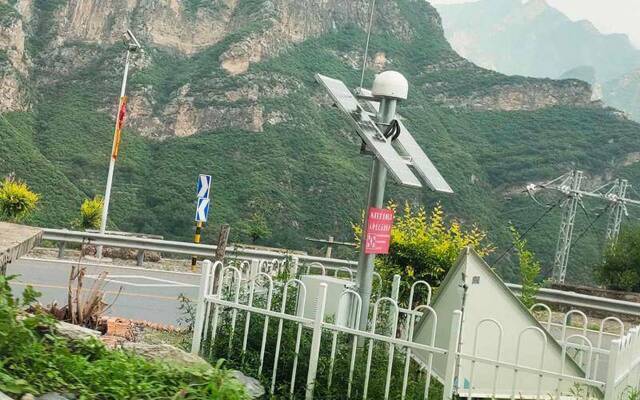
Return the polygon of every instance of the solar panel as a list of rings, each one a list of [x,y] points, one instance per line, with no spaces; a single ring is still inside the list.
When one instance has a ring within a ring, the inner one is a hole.
[[[316,79],[323,84],[340,109],[349,116],[358,133],[366,144],[385,165],[395,180],[402,185],[416,187],[422,187],[420,181],[413,173],[412,167],[417,173],[432,190],[445,193],[453,193],[451,188],[412,136],[404,124],[398,120],[401,130],[400,134],[392,145],[391,140],[384,137],[383,133],[379,130],[374,121],[379,106],[378,102],[370,100],[372,97],[369,91],[361,89],[359,93],[368,100],[359,101],[349,90],[343,82],[316,73]]]
[[[363,109],[359,102],[342,81],[333,79],[316,73],[316,80],[324,86],[339,108],[350,117],[349,119],[354,125],[358,133],[367,146],[385,166],[395,181],[405,186],[418,187],[422,187],[421,183],[411,170],[405,161],[392,146],[390,140],[386,139],[383,134],[378,128],[371,117],[371,114]]]
[[[397,114],[397,120],[401,128],[401,132],[394,143],[398,149],[400,154],[409,158],[409,161],[418,174],[432,190],[445,193],[453,193],[452,189],[419,145],[401,120],[401,116]],[[361,95],[369,100],[362,100],[361,105],[370,112],[377,113],[379,107],[379,103],[371,100],[371,92],[365,89],[360,89]]]

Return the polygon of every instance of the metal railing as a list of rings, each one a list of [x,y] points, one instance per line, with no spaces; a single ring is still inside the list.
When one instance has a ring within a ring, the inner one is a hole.
[[[443,385],[442,400],[452,399],[456,393],[462,397],[517,398],[523,390],[539,399],[547,396],[551,386],[554,396],[575,396],[572,390],[579,386],[588,387],[604,395],[605,400],[619,400],[622,393],[640,385],[640,328],[632,328],[625,337],[623,323],[617,319],[608,321],[620,325],[617,333],[604,333],[606,320],[602,320],[598,331],[590,329],[585,315],[576,309],[566,314],[562,324],[552,323],[550,308],[539,304],[534,307],[547,310],[548,316],[542,327],[532,325],[508,335],[506,327],[511,322],[485,318],[465,332],[474,332],[465,339],[471,345],[465,350],[460,349],[460,333],[464,328],[461,311],[454,311],[444,333],[446,340],[434,341],[439,317],[430,305],[430,290],[425,304],[406,309],[399,307],[396,278],[390,297],[378,297],[372,307],[373,313],[368,331],[359,330],[339,322],[342,309],[338,303],[336,314],[331,315],[327,308],[327,283],[320,283],[317,294],[309,295],[308,289],[302,281],[294,277],[279,280],[261,267],[256,271],[243,271],[238,267],[205,261],[198,299],[191,352],[214,358],[234,355],[244,360],[252,343],[258,374],[270,381],[270,394],[285,391],[293,397],[302,390],[306,399],[312,399],[318,390],[334,386],[342,398],[408,398],[407,383],[418,384],[409,376],[423,376],[424,398],[428,397],[432,373]],[[562,353],[559,364],[545,358],[545,349],[551,344],[543,327],[549,329],[559,326],[558,340]],[[433,320],[431,339],[423,342],[414,341],[412,326],[427,315]],[[283,324],[292,324],[295,337],[283,342]],[[356,292],[346,288],[338,300],[351,296],[355,298],[355,308],[359,309],[360,301]],[[339,355],[344,378],[336,383],[335,366]],[[607,362],[606,373],[598,375],[596,366],[603,356]],[[313,315],[304,316],[305,303],[315,303]],[[526,362],[521,355],[533,348],[541,349],[533,359],[530,353]],[[582,317],[582,324],[576,327],[569,324],[573,314]],[[442,370],[437,376],[434,371],[433,357],[438,357]],[[577,374],[569,367],[574,361],[585,374]],[[423,362],[412,357],[412,352],[420,352],[427,361]],[[285,375],[281,373],[286,361],[294,364]],[[300,347],[302,336],[310,338],[310,345]],[[483,382],[487,392],[478,392],[476,382]],[[461,385],[461,368],[470,373]],[[292,308],[287,307],[289,297],[299,306]],[[359,374],[354,374],[355,367],[364,368]],[[371,385],[376,385],[377,393],[371,394]],[[614,338],[603,343],[605,334]],[[223,354],[212,351],[215,345]],[[376,362],[378,369],[373,379]],[[335,350],[339,341],[341,350]],[[415,389],[410,398],[416,398]]]
[[[366,331],[360,330],[331,321],[332,317],[326,310],[327,298],[327,283],[320,283],[317,295],[308,300],[306,284],[293,277],[284,282],[278,282],[267,273],[254,271],[250,279],[243,279],[244,274],[239,268],[205,261],[197,304],[191,352],[211,355],[213,347],[223,339],[222,350],[231,352],[236,332],[242,328],[241,353],[243,357],[247,352],[251,326],[257,326],[255,342],[258,362],[257,373],[270,379],[269,393],[274,394],[277,388],[284,388],[292,397],[303,380],[298,377],[301,358],[305,357],[306,380],[303,386],[306,400],[312,399],[319,383],[318,379],[321,373],[328,387],[335,386],[336,345],[340,334],[340,341],[350,354],[341,353],[348,362],[348,385],[338,388],[344,398],[351,398],[357,385],[357,395],[363,399],[369,398],[372,376],[374,348],[380,350],[380,345],[384,346],[386,366],[383,382],[375,382],[376,386],[383,387],[384,396],[378,398],[389,399],[392,383],[399,389],[397,382],[392,382],[392,371],[398,359],[394,354],[397,348],[405,352],[413,350],[446,357],[448,375],[445,379],[445,399],[451,399],[454,382],[453,377],[461,318],[461,313],[457,310],[451,323],[449,348],[441,348],[434,345],[417,343],[409,338],[398,337],[399,314],[409,311],[399,307],[396,299],[389,297],[379,297],[373,306],[372,326]],[[292,371],[285,382],[278,380],[278,372],[283,363],[282,352],[293,349],[293,362]],[[282,343],[284,322],[296,324],[297,330],[295,343]],[[431,375],[430,362],[425,365],[413,364],[419,368],[424,368],[424,398],[427,398]],[[319,371],[321,348],[330,347],[329,368]],[[296,312],[287,311],[287,300],[291,290],[295,290],[299,302]],[[405,399],[409,378],[406,364],[402,366],[401,398]],[[307,351],[301,351],[301,339],[303,331],[310,332],[311,342]],[[312,318],[305,317],[303,312],[305,303],[314,300],[315,310]],[[342,293],[340,302],[348,296],[354,296],[357,304],[362,304],[358,294],[350,289]],[[358,375],[362,381],[356,382],[355,368],[364,366],[364,373]],[[268,347],[274,355],[267,361],[265,355]],[[277,333],[268,330],[274,321],[277,325]],[[259,295],[262,300],[262,307],[254,303]],[[225,310],[228,314],[224,324],[222,314]],[[240,320],[239,313],[244,313],[244,321]],[[274,304],[275,297],[279,298],[280,304]],[[335,321],[340,321],[340,316],[335,314]],[[415,309],[429,307],[423,304]],[[356,353],[360,356],[357,364]]]
[[[536,295],[536,300],[542,302],[563,305],[615,314],[622,314],[640,317],[640,303],[626,301],[582,294],[573,292],[562,291],[557,289],[541,288]],[[521,291],[521,285],[507,283],[506,285],[518,296]]]
[[[85,232],[60,229],[52,229],[44,228],[43,233],[43,239],[57,242],[86,243],[103,246],[143,250],[182,255],[192,255],[204,257],[213,257],[218,246],[202,244],[137,237],[102,234],[95,232]],[[313,256],[284,251],[265,250],[250,248],[240,245],[227,246],[226,252],[229,258],[252,259],[272,259],[292,257],[297,258],[300,262],[307,263],[319,262],[328,267],[357,267],[357,262],[353,261]]]
[[[623,338],[615,340],[612,342],[608,372],[608,382],[605,393],[605,400],[611,399],[634,398],[637,394],[640,387],[640,327],[633,327]]]
[[[97,245],[153,251],[165,253],[206,257],[210,257],[215,254],[216,246],[184,242],[133,237],[55,229],[43,229],[43,239],[47,240],[80,243],[86,242]],[[349,274],[353,280],[355,273],[356,261],[319,257],[284,251],[275,251],[250,248],[239,245],[227,247],[228,258],[233,258],[259,261],[281,259],[290,257],[307,266],[308,270],[323,270],[322,275],[333,274]],[[541,302],[565,305],[614,314],[622,314],[640,317],[640,304],[632,302],[606,298],[552,289],[542,288],[538,293],[536,299]],[[521,285],[511,284],[506,284],[517,296],[521,289]]]

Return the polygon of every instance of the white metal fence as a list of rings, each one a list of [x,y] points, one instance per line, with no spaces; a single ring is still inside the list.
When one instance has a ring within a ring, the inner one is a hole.
[[[607,376],[607,383],[605,399],[615,399],[637,397],[638,393],[640,378],[640,328],[636,326],[630,330],[625,336],[612,342],[609,355],[610,359]]]
[[[521,394],[525,387],[534,385],[531,398],[559,398],[565,396],[588,398],[602,397],[606,400],[618,400],[629,397],[638,389],[640,381],[640,329],[635,327],[625,334],[623,323],[616,318],[602,320],[599,328],[588,326],[586,316],[578,311],[567,312],[562,323],[552,322],[550,308],[539,303],[533,308],[548,314],[542,325],[561,343],[563,363],[558,370],[553,368],[544,360],[544,350],[535,362],[521,360],[520,352],[527,347],[548,345],[546,330],[533,326],[522,330],[517,337],[503,337],[503,322],[484,318],[474,329],[475,336],[464,338],[473,342],[473,351],[469,354],[459,351],[462,313],[454,310],[445,346],[435,346],[435,328],[428,343],[413,342],[413,325],[428,314],[437,321],[438,316],[430,305],[431,289],[425,282],[412,285],[407,308],[401,307],[398,298],[399,280],[394,280],[390,297],[378,296],[373,308],[369,331],[360,331],[340,322],[343,316],[327,314],[327,285],[322,283],[316,297],[309,298],[305,284],[294,276],[280,281],[288,265],[281,262],[262,263],[257,270],[247,263],[226,266],[206,261],[204,265],[197,306],[192,352],[214,357],[227,356],[245,361],[252,345],[258,374],[266,383],[270,393],[287,393],[294,397],[313,398],[314,393],[342,393],[334,397],[322,395],[318,398],[429,398],[432,375],[442,383],[442,399],[451,399],[455,394],[467,398],[526,397]],[[361,300],[355,291],[346,289],[338,302],[352,300],[357,313]],[[423,283],[427,292],[426,304],[413,305],[414,292]],[[476,392],[474,380],[489,378],[493,383],[493,390]],[[504,357],[503,343],[508,340],[517,342],[515,358]],[[574,361],[585,371],[584,377],[573,374],[565,366]],[[304,317],[305,301],[314,301],[315,310],[312,317]],[[483,339],[498,343],[491,355],[483,348]],[[441,374],[434,375],[433,360],[439,360],[444,366]],[[468,382],[460,382],[461,370],[467,371]],[[425,360],[414,357],[415,352],[429,355]],[[543,390],[552,381],[555,391]],[[315,265],[317,273],[327,272],[325,268]],[[283,330],[293,333],[284,338]],[[507,396],[501,387],[509,387]]]
[[[397,335],[400,316],[405,314],[405,319],[412,320],[416,312],[399,307],[397,301],[390,297],[379,297],[373,308],[373,321],[378,321],[367,331],[362,331],[330,321],[325,312],[327,285],[322,283],[315,301],[314,318],[306,318],[301,314],[305,304],[298,304],[293,314],[288,306],[291,291],[296,291],[296,301],[305,302],[307,289],[301,280],[294,278],[277,284],[269,273],[260,270],[249,278],[237,267],[205,262],[196,314],[192,351],[197,352],[207,351],[219,344],[223,309],[229,314],[226,319],[225,346],[231,346],[237,331],[242,328],[240,354],[246,354],[252,325],[258,325],[258,374],[263,375],[266,370],[270,370],[269,392],[273,394],[282,383],[278,381],[279,370],[283,365],[280,355],[283,347],[292,348],[293,354],[291,373],[286,382],[288,392],[294,396],[302,383],[307,400],[313,398],[319,375],[318,365],[322,363],[323,382],[329,389],[336,384],[336,364],[340,355],[348,364],[345,369],[347,386],[335,389],[343,393],[342,399],[357,396],[364,399],[369,398],[372,382],[373,363],[382,359],[373,355],[383,347],[385,363],[381,382],[376,376],[375,384],[382,388],[382,397],[389,399],[393,385],[401,398],[405,398],[410,380],[410,375],[415,378],[417,371],[410,371],[410,351],[419,350],[447,357],[451,380],[445,385],[452,394],[455,351],[424,344],[415,343]],[[295,342],[282,344],[283,326],[287,322],[296,326]],[[423,380],[424,398],[428,397],[428,389],[431,379],[430,369],[426,366],[418,366]],[[460,313],[451,327],[452,334],[451,345],[455,350],[460,323]],[[356,292],[347,289],[341,296],[340,302],[350,296],[360,305],[361,300]],[[406,361],[401,369],[395,368],[397,360],[405,357],[395,355],[396,349],[405,353]],[[310,342],[306,353],[301,352],[301,341],[305,333]],[[302,377],[298,364],[304,356],[306,374]],[[336,354],[338,342],[342,343],[341,350],[348,349],[348,354]],[[245,316],[242,326],[238,326],[238,315],[241,311]],[[268,366],[265,355],[269,350],[273,353]],[[273,325],[277,326],[274,337],[267,337],[274,332],[268,328]],[[402,383],[395,382],[392,376],[402,376]],[[429,309],[428,304],[415,308],[419,311]],[[275,294],[279,294],[279,306],[274,305]],[[322,350],[329,356],[321,360]],[[255,304],[258,296],[262,299],[259,306]],[[271,349],[268,344],[275,341],[275,346]]]

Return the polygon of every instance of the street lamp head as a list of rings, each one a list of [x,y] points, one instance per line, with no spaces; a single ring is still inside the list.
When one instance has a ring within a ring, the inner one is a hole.
[[[126,46],[127,46],[127,50],[131,52],[135,52],[139,50],[141,50],[141,46],[131,31],[132,30],[127,30],[123,35],[123,41]]]
[[[376,75],[371,92],[374,97],[388,98],[400,100],[406,100],[408,95],[408,82],[404,76],[400,73],[395,71],[386,71]]]

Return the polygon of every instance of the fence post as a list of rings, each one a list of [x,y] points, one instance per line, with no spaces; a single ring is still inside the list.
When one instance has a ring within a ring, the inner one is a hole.
[[[313,395],[316,378],[321,343],[322,331],[322,325],[324,317],[327,292],[327,283],[320,283],[318,295],[316,302],[316,310],[313,325],[313,330],[308,371],[306,386],[306,395],[304,399],[309,400],[313,399]]]
[[[143,266],[145,257],[145,250],[143,249],[139,249],[137,253],[136,260],[136,265],[139,266]]]
[[[61,241],[59,242],[58,243],[58,258],[60,259],[64,258],[65,249],[66,245],[66,242],[62,241]]]
[[[618,340],[613,340],[610,345],[608,365],[607,375],[605,385],[605,393],[604,400],[616,400],[616,390],[617,368],[617,362],[620,349],[622,341]]]
[[[449,340],[448,345],[446,359],[446,364],[444,378],[443,400],[451,400],[453,396],[455,381],[458,378],[455,376],[456,370],[456,365],[458,357],[458,350],[461,327],[462,313],[460,310],[455,310],[453,313]]]
[[[399,292],[401,279],[400,275],[396,274],[393,277],[392,285],[391,298],[398,302]]]
[[[191,354],[198,354],[200,350],[202,336],[205,319],[206,307],[205,297],[209,289],[210,276],[212,271],[212,264],[210,260],[205,260],[202,266],[196,310],[194,321],[193,334],[191,350]]]
[[[260,272],[260,261],[256,259],[251,259],[250,268],[250,280],[253,281],[256,277],[259,272]]]
[[[291,257],[292,265],[291,272],[293,277],[296,277],[298,274],[299,263],[299,259],[298,256],[293,256]]]

